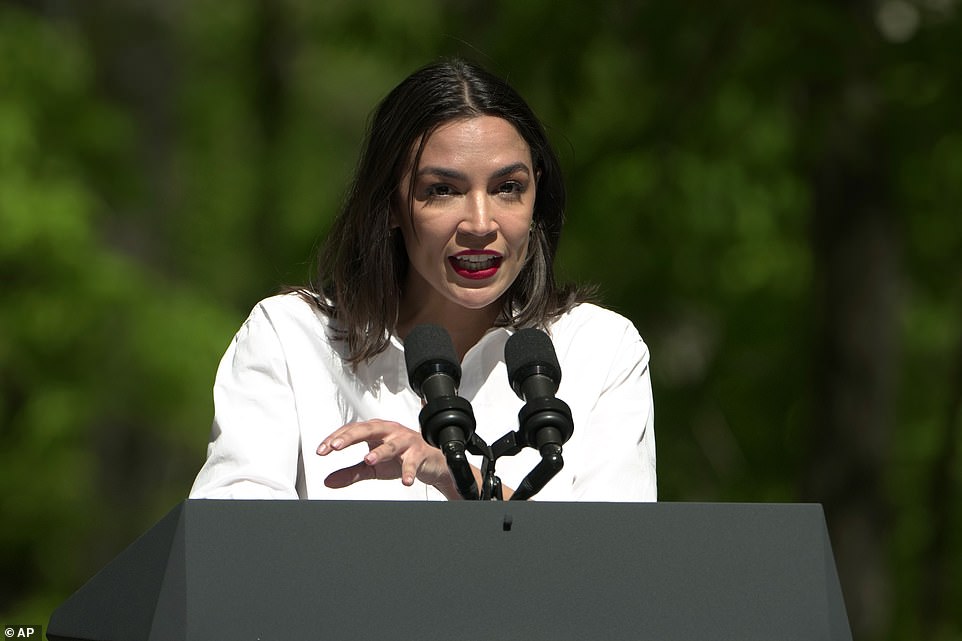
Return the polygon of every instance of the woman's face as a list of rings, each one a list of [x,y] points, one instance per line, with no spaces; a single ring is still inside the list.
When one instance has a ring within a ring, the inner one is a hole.
[[[404,290],[404,307],[440,318],[455,305],[462,309],[491,311],[519,274],[527,256],[530,231],[534,208],[536,177],[529,146],[508,121],[491,115],[452,121],[441,126],[428,138],[415,174],[411,193],[411,169],[402,179],[399,192],[401,197],[393,222],[401,229],[410,263]]]

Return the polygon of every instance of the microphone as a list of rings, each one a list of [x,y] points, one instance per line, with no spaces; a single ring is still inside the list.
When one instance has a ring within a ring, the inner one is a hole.
[[[509,381],[512,389],[526,403],[519,412],[519,444],[537,449],[543,459],[522,482],[510,500],[526,500],[539,491],[563,467],[562,446],[573,434],[573,422],[569,406],[563,401],[555,397],[561,378],[561,370],[553,344],[545,332],[534,328],[526,328],[516,331],[506,342],[504,352]]]
[[[507,341],[504,351],[510,385],[517,395],[526,402],[518,416],[524,445],[540,450],[547,444],[561,445],[569,439],[574,431],[569,405],[554,397],[561,380],[561,370],[553,344],[545,332],[533,327],[517,330]]]
[[[405,363],[411,387],[425,403],[419,414],[419,421],[423,438],[429,445],[439,448],[444,454],[460,495],[465,499],[474,500],[479,499],[477,484],[465,454],[465,447],[475,433],[476,423],[470,403],[456,394],[461,377],[461,370],[451,338],[443,328],[435,325],[418,325],[409,333],[404,342]]]

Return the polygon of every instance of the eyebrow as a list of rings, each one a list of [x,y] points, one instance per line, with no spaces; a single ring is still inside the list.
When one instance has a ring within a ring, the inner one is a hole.
[[[428,166],[420,169],[417,173],[418,176],[431,175],[445,178],[467,180],[466,174],[458,171],[446,168]],[[492,174],[492,177],[497,178],[507,176],[519,171],[524,173],[530,175],[530,169],[524,162],[517,162],[501,168]]]

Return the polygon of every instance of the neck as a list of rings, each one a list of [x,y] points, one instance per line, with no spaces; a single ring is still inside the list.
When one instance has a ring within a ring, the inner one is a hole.
[[[446,305],[444,310],[421,307],[413,310],[402,301],[396,332],[402,341],[414,327],[421,324],[433,324],[444,328],[450,335],[459,360],[463,360],[465,355],[494,324],[500,311],[500,304],[496,303],[479,310],[472,310],[453,304]]]

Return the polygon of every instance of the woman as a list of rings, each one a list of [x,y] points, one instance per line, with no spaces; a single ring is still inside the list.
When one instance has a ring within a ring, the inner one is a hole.
[[[647,348],[629,320],[587,302],[583,291],[554,284],[553,263],[562,227],[566,195],[558,161],[536,116],[511,87],[479,67],[455,59],[428,66],[407,77],[376,108],[349,196],[320,254],[318,282],[310,288],[262,300],[239,331],[220,364],[214,388],[215,415],[207,460],[192,488],[191,498],[455,499],[459,497],[440,451],[426,444],[417,429],[421,401],[408,385],[402,340],[419,323],[442,325],[451,336],[464,373],[458,393],[472,402],[478,435],[489,444],[516,428],[521,402],[510,389],[502,360],[505,341],[517,327],[540,326],[550,333],[564,374],[557,395],[570,405],[576,431],[564,447],[565,467],[536,497],[547,500],[656,500],[654,432]],[[541,459],[531,448],[496,462],[506,495]]]

